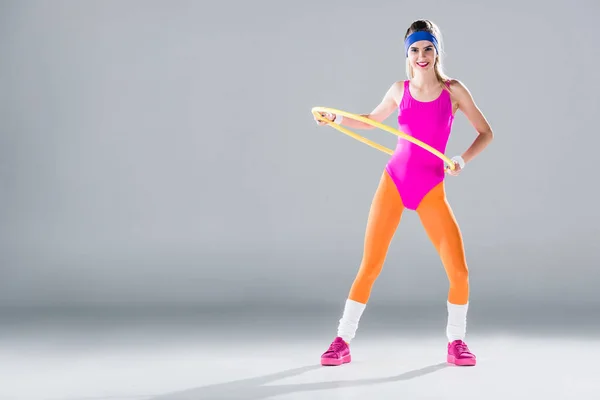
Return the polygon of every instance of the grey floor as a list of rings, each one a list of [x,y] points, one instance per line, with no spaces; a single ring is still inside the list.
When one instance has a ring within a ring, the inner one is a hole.
[[[334,336],[337,314],[331,308],[318,313],[235,312],[214,310],[210,313],[178,310],[160,312],[155,311],[127,312],[81,310],[64,314],[40,311],[33,313],[12,311],[1,315],[4,327],[0,336],[0,400],[169,400],[230,399],[250,400],[351,399],[456,399],[600,399],[600,384],[597,380],[600,345],[598,330],[584,318],[555,320],[534,324],[527,318],[493,324],[481,321],[472,323],[469,344],[477,355],[479,364],[475,367],[452,367],[445,364],[445,340],[439,325],[440,310],[418,319],[394,320],[387,313],[367,313],[352,346],[354,362],[340,367],[320,367],[319,357]]]

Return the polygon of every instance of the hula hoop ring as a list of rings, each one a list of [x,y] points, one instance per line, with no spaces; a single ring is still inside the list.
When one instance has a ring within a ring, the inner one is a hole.
[[[455,166],[454,162],[438,150],[423,142],[415,138],[389,126],[362,116],[333,108],[325,107],[313,107],[311,111],[315,118],[320,121],[325,122],[330,126],[347,135],[357,140],[383,152],[389,155],[393,154],[392,150],[366,138],[347,129],[332,121],[326,119],[320,115],[320,112],[330,113],[343,116],[352,119],[356,120],[388,132],[413,143],[435,155],[447,164],[446,170],[454,170]]]

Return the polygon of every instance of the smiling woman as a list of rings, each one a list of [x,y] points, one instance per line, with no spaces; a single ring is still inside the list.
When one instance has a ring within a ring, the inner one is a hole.
[[[445,194],[445,170],[442,160],[410,141],[400,138],[382,174],[370,208],[365,235],[362,261],[346,301],[342,317],[339,322],[337,336],[321,358],[322,365],[340,365],[351,361],[349,343],[354,337],[362,314],[370,297],[372,288],[381,271],[392,239],[405,209],[416,211],[444,266],[449,282],[447,301],[448,316],[446,330],[448,342],[446,358],[449,363],[460,365],[476,365],[476,358],[464,341],[466,333],[467,312],[469,303],[469,274],[461,232]],[[380,123],[397,110],[399,130],[427,144],[443,154],[449,139],[456,111],[461,110],[469,120],[478,134],[474,142],[463,154],[452,159],[456,166],[448,173],[455,176],[490,143],[493,137],[492,130],[467,89],[460,81],[448,78],[443,72],[441,57],[442,49],[440,29],[430,20],[416,20],[407,29],[404,39],[404,48],[408,80],[394,82],[379,104],[369,115],[360,115]],[[371,124],[323,112],[322,116],[338,124],[357,129],[372,129]],[[319,125],[327,124],[314,116]]]
[[[424,69],[433,69],[438,82],[443,85],[450,79],[443,71],[442,62],[443,46],[441,33],[437,25],[427,20],[417,20],[412,23],[405,35],[406,69],[407,76],[410,80],[414,78],[414,72],[415,68]]]

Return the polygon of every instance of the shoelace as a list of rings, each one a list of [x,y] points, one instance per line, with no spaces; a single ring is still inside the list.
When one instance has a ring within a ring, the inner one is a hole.
[[[458,343],[455,345],[455,349],[460,355],[460,353],[469,352],[468,346],[464,343]]]
[[[344,347],[343,343],[339,342],[335,342],[334,344],[333,342],[329,348],[330,353],[331,352],[336,352],[336,353],[340,352],[343,348]]]

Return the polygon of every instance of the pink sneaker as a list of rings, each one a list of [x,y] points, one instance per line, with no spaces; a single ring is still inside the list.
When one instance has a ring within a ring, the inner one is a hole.
[[[336,337],[326,352],[322,354],[321,359],[321,364],[324,366],[336,366],[341,365],[345,363],[349,363],[351,360],[350,350],[348,344],[340,337]]]
[[[476,365],[476,356],[471,353],[467,345],[461,340],[456,340],[448,344],[447,362],[459,366],[472,366]]]

